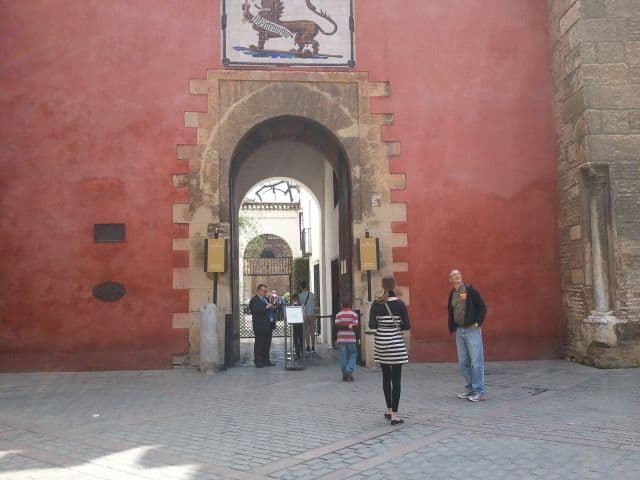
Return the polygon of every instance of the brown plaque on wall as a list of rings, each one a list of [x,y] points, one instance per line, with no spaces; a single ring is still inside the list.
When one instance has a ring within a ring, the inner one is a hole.
[[[126,288],[121,284],[117,282],[107,281],[94,286],[93,291],[93,295],[95,298],[105,302],[114,302],[122,298],[126,293]]]
[[[218,239],[210,238],[205,240],[205,272],[212,273],[221,272],[225,272],[225,258],[226,244],[225,239],[221,238]]]
[[[125,223],[118,223],[116,224],[94,224],[94,239],[96,243],[125,242]]]
[[[375,271],[379,269],[379,238],[361,238],[359,241],[359,250],[360,270],[365,271]]]

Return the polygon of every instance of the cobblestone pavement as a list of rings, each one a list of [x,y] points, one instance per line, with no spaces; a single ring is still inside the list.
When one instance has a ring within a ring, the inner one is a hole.
[[[380,371],[358,368],[355,383],[342,383],[335,352],[323,350],[312,357],[305,371],[286,371],[281,366],[259,369],[244,365],[212,376],[192,370],[72,373],[0,374],[0,479],[240,479],[454,479],[536,479],[640,479],[640,370],[599,370],[561,361],[491,363],[487,365],[488,401],[476,403],[455,399],[461,383],[454,364],[408,364],[403,371],[403,389],[400,409],[406,423],[392,428],[384,419]]]

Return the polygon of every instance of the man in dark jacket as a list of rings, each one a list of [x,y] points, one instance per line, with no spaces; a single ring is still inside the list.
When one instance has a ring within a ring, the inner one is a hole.
[[[252,324],[255,338],[254,349],[254,361],[256,368],[275,365],[270,360],[270,349],[275,316],[274,313],[277,306],[269,301],[266,296],[268,291],[266,285],[260,284],[257,288],[257,294],[250,300],[249,309],[252,315]]]
[[[484,359],[481,327],[486,314],[487,308],[479,292],[470,284],[463,284],[461,272],[457,269],[453,269],[449,274],[449,280],[453,287],[450,293],[448,303],[448,327],[450,332],[455,333],[459,367],[460,371],[466,382],[464,391],[456,396],[460,399],[467,399],[473,402],[485,400]]]

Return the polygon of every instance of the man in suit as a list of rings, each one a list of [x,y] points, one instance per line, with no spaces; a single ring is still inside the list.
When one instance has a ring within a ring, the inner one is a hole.
[[[266,295],[268,290],[266,285],[260,284],[257,288],[257,294],[250,300],[249,309],[252,315],[252,324],[255,338],[254,349],[254,361],[256,369],[275,365],[270,360],[270,349],[272,337],[272,332],[275,325],[275,311],[278,306],[270,302]]]

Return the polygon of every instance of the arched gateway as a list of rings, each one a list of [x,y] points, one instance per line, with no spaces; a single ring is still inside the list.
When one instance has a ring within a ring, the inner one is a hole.
[[[189,267],[174,269],[174,289],[188,290],[190,311],[174,315],[174,328],[190,328],[190,354],[175,360],[197,364],[199,355],[199,313],[201,306],[211,300],[212,276],[203,272],[203,240],[214,225],[230,239],[231,268],[218,277],[218,309],[221,317],[231,315],[235,331],[238,325],[238,299],[236,294],[238,281],[238,210],[243,197],[249,187],[262,179],[279,175],[298,179],[312,188],[317,178],[326,178],[325,165],[334,176],[337,206],[340,296],[351,299],[356,308],[365,309],[368,301],[366,275],[358,271],[354,253],[356,238],[364,237],[366,227],[372,235],[381,239],[381,270],[373,275],[374,286],[379,284],[378,275],[406,270],[406,264],[393,262],[394,249],[406,248],[406,235],[402,226],[406,220],[405,205],[391,203],[391,189],[404,189],[404,174],[390,174],[388,157],[398,153],[398,143],[381,141],[380,125],[390,124],[391,114],[370,114],[370,97],[386,95],[387,84],[368,82],[365,73],[306,73],[221,71],[208,73],[206,80],[191,80],[191,93],[208,95],[209,112],[188,112],[185,119],[187,127],[197,128],[197,145],[178,145],[178,157],[185,161],[185,173],[174,175],[175,184],[187,190],[188,202],[174,205],[174,221],[178,226],[176,232],[188,233],[188,239],[176,238],[173,249],[189,251]],[[325,182],[320,182],[313,193],[319,198],[326,194]],[[407,301],[410,290],[405,287]]]

